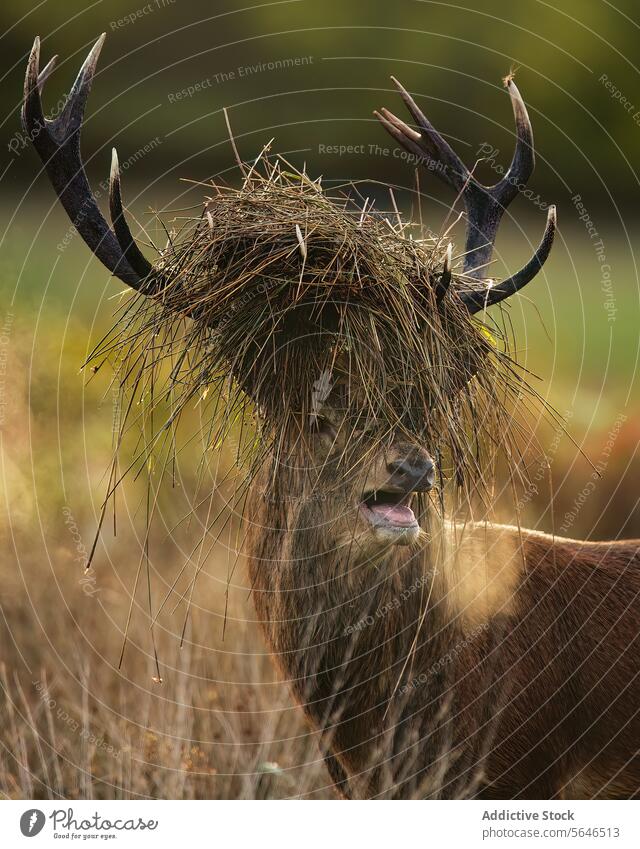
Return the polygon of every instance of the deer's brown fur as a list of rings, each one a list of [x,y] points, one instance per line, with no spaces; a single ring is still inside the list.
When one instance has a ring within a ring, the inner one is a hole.
[[[343,794],[356,797],[477,796],[502,798],[629,797],[640,789],[640,701],[640,613],[640,541],[602,543],[569,540],[507,526],[475,525],[459,530],[457,541],[431,517],[430,539],[410,548],[397,546],[378,551],[341,542],[336,498],[306,497],[288,475],[285,498],[280,498],[277,478],[270,499],[257,498],[249,550],[255,601],[266,639],[295,696],[321,737],[331,775]],[[465,574],[472,575],[471,589],[464,590]],[[478,573],[487,565],[486,582]]]

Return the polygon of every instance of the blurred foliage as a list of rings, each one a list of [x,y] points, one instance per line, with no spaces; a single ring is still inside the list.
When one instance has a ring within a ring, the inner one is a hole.
[[[89,156],[97,151],[94,173],[106,177],[111,143],[118,144],[122,161],[156,137],[162,141],[156,151],[135,163],[136,174],[147,181],[166,175],[204,179],[232,164],[222,109],[228,107],[242,153],[250,158],[273,135],[280,150],[300,150],[312,173],[327,173],[333,178],[375,178],[405,184],[413,178],[401,161],[366,155],[337,157],[317,152],[319,144],[388,144],[371,113],[381,103],[401,110],[388,79],[391,72],[402,79],[440,129],[451,136],[470,163],[483,141],[500,148],[499,162],[508,164],[512,139],[511,114],[500,80],[513,67],[534,121],[539,159],[535,189],[561,203],[577,191],[608,211],[616,204],[630,204],[637,195],[638,136],[640,132],[640,94],[635,56],[640,27],[637,5],[628,0],[614,4],[600,0],[566,0],[558,5],[536,0],[507,4],[493,0],[464,5],[417,0],[388,3],[288,0],[262,4],[187,2],[183,0],[104,0],[88,4],[78,2],[25,4],[9,0],[2,7],[5,108],[2,131],[7,141],[19,129],[18,112],[25,62],[35,33],[43,38],[43,59],[58,53],[61,65],[47,85],[46,102],[51,109],[66,91],[91,43],[102,30],[108,34],[88,112],[84,146]],[[33,154],[7,157],[5,141],[3,159],[16,158],[10,173],[12,187],[24,191],[24,178],[34,175]],[[255,69],[259,64],[311,56],[309,63],[271,70]],[[600,80],[603,74],[633,108],[628,110]],[[175,99],[176,92],[209,80],[194,96]],[[215,75],[233,73],[235,78],[217,82]],[[152,190],[147,191],[147,203],[157,202]]]

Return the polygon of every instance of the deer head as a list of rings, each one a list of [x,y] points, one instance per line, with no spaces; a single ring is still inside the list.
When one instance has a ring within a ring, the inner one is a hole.
[[[427,443],[419,425],[401,409],[393,426],[371,419],[364,389],[345,368],[339,380],[340,365],[334,365],[309,414],[301,418],[290,456],[276,458],[281,497],[294,493],[302,506],[313,498],[316,511],[321,494],[326,521],[339,529],[333,535],[337,545],[353,545],[354,541],[370,550],[415,543],[421,531],[411,504],[415,493],[427,493],[435,483],[434,446]],[[103,33],[87,56],[60,116],[51,121],[44,117],[41,97],[44,85],[54,67],[55,57],[39,72],[40,41],[36,37],[27,66],[22,121],[62,205],[89,248],[115,276],[147,297],[163,300],[165,285],[162,273],[149,262],[135,243],[124,215],[117,154],[113,151],[109,191],[110,224],[104,219],[86,176],[79,148],[83,116],[104,37]],[[467,229],[463,271],[466,278],[481,281],[490,259],[502,214],[532,173],[534,161],[532,128],[523,101],[512,78],[506,82],[516,122],[516,147],[509,170],[496,186],[483,186],[426,118],[407,91],[394,80],[415,124],[415,129],[385,109],[376,114],[389,134],[454,189],[466,207]],[[513,295],[533,279],[550,254],[556,227],[555,207],[550,206],[543,238],[531,259],[520,270],[505,280],[452,288],[451,249],[450,245],[435,287],[435,299],[440,306],[452,299],[472,315]],[[295,521],[302,525],[310,518],[300,505]],[[306,465],[305,474],[299,474],[300,464]]]
[[[348,378],[346,366],[338,359],[332,373],[326,372],[316,381],[311,413],[307,425],[302,421],[296,461],[291,465],[305,470],[303,476],[292,474],[286,486],[301,504],[307,502],[308,507],[302,511],[294,509],[287,525],[297,525],[322,526],[325,537],[331,536],[331,547],[336,550],[347,548],[370,556],[392,545],[409,545],[418,541],[421,530],[412,507],[414,494],[430,492],[436,476],[434,462],[414,428],[402,429],[402,417],[398,416],[397,427],[392,428],[372,414],[366,398],[354,380]]]

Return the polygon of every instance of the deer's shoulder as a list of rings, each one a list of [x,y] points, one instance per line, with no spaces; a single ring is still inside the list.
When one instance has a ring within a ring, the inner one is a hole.
[[[488,523],[468,523],[462,528],[450,526],[451,543],[443,560],[440,578],[441,589],[452,614],[473,627],[498,614],[516,615],[522,603],[523,591],[526,596],[535,584],[539,591],[542,585],[562,594],[567,584],[586,587],[597,592],[609,592],[612,586],[632,584],[640,592],[640,540],[591,541],[566,538],[536,530],[509,525]]]

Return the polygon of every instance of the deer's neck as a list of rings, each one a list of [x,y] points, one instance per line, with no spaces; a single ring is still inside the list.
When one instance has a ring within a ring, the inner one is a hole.
[[[326,749],[337,751],[348,772],[366,771],[388,732],[393,728],[394,748],[402,744],[402,717],[419,713],[426,724],[435,724],[447,690],[448,670],[443,658],[460,637],[462,625],[450,615],[429,543],[419,550],[395,547],[373,559],[361,559],[347,547],[335,548],[329,534],[304,522],[293,528],[290,509],[275,502],[264,507],[261,520],[253,523],[248,552],[255,603],[269,646],[301,706],[326,739]],[[416,679],[429,669],[429,687]]]

